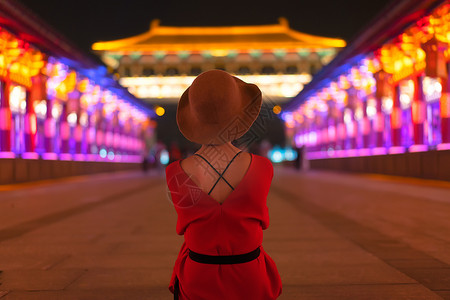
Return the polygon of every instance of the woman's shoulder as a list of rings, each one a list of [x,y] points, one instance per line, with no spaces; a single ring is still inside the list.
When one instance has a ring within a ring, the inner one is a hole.
[[[262,174],[269,174],[271,175],[267,177],[269,178],[273,178],[273,172],[274,174],[273,166],[272,162],[266,157],[265,156],[261,156],[256,154],[252,154],[252,155],[255,160],[255,168],[259,170],[257,171]]]
[[[262,165],[268,167],[273,167],[272,163],[267,157],[255,154],[252,154],[252,157],[256,160]]]
[[[177,161],[174,161],[167,165],[165,169],[166,176],[168,176],[172,174],[173,174],[173,173],[176,169],[179,163],[179,160],[175,160]]]

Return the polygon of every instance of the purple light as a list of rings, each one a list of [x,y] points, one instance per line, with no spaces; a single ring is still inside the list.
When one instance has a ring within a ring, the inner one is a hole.
[[[314,152],[307,152],[306,155],[307,159],[310,160],[319,159],[328,158],[326,152],[318,151]]]
[[[298,133],[295,137],[295,143],[296,147],[300,147],[302,144],[302,136],[299,134]]]

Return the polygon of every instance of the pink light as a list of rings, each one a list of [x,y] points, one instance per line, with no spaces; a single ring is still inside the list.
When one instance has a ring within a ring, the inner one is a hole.
[[[123,154],[122,156],[121,154],[120,161],[123,162],[127,162],[127,159],[129,155],[125,154]]]
[[[393,146],[395,147],[390,147],[388,151],[390,155],[391,154],[397,154],[404,153],[405,151],[405,147],[401,146]]]
[[[66,122],[61,122],[60,127],[61,139],[66,140],[68,140],[70,137],[70,127],[68,123]]]
[[[328,143],[328,128],[323,128],[321,131],[321,143]]]
[[[338,157],[344,157],[348,156],[348,151],[344,149],[345,150],[336,150],[335,152],[335,156]]]
[[[348,136],[351,137],[355,137],[356,134],[355,125],[353,121],[350,121],[352,122],[347,123],[348,132]]]
[[[0,152],[0,158],[15,158],[15,153],[13,152]]]
[[[369,148],[362,148],[364,149],[359,149],[359,155],[362,156],[370,156],[371,154],[371,149]]]
[[[87,154],[86,156],[86,160],[89,161],[96,161],[97,155],[95,154]]]
[[[103,143],[104,139],[104,134],[102,130],[98,130],[97,132],[96,141],[97,145],[101,145]]]
[[[299,137],[299,143],[301,144],[305,144],[305,138],[304,134],[300,134]]]
[[[362,131],[364,135],[366,135],[370,133],[370,120],[366,117],[364,117],[362,121]]]
[[[11,128],[11,112],[9,108],[5,108],[1,107],[0,110],[0,129],[5,130]]]
[[[78,124],[75,128],[75,132],[73,133],[75,133],[74,138],[75,136],[75,141],[77,141],[78,142],[82,140],[82,132],[83,130],[81,126],[79,125]]]
[[[440,144],[437,145],[437,150],[450,150],[450,143],[442,143]]]
[[[113,145],[114,147],[118,147],[120,144],[120,135],[119,133],[115,133],[113,136]]]
[[[119,145],[121,145],[121,147],[126,149],[126,136],[124,135],[120,135]]]
[[[387,154],[387,151],[385,147],[376,147],[372,149],[373,156],[374,155],[383,155]]]
[[[328,133],[329,141],[335,141],[336,139],[336,130],[335,126],[329,126],[328,129]]]
[[[348,149],[347,152],[347,157],[354,157],[359,156],[358,154],[358,150],[356,149]]]
[[[41,155],[44,160],[57,160],[58,158],[58,157],[56,153],[48,152],[46,153],[44,153]]]
[[[127,155],[126,160],[128,162],[136,163],[140,163],[141,161],[141,156],[139,155]]]
[[[45,136],[48,137],[54,137],[56,129],[55,119],[46,119],[45,122],[44,128]]]
[[[22,153],[21,157],[24,159],[38,159],[39,157],[38,153],[32,152],[26,152]]]
[[[25,132],[28,133],[35,134],[36,132],[37,126],[36,115],[34,114],[28,114],[28,112],[25,116],[24,120],[25,126]]]
[[[86,155],[84,154],[74,154],[73,157],[75,161],[85,161],[86,159]]]
[[[317,143],[317,135],[316,131],[313,131],[309,132],[309,144],[314,145],[318,144]]]
[[[380,132],[384,130],[384,114],[380,112],[378,112],[374,120],[374,128],[376,132]]]
[[[103,157],[99,156],[101,155],[96,155],[95,161],[101,162],[105,162],[109,160],[108,159],[107,156]]]
[[[95,140],[95,129],[94,127],[90,127],[88,130],[88,132],[87,139],[88,143],[93,143]]]
[[[346,138],[346,131],[345,124],[341,123],[339,123],[338,126],[338,131],[337,129],[339,139],[343,140],[344,139]]]
[[[64,160],[69,161],[73,159],[72,154],[66,153],[62,153],[59,155],[59,159],[62,160]]]
[[[113,141],[113,136],[112,132],[108,131],[107,131],[105,135],[105,142],[106,146],[111,146]]]
[[[423,152],[428,151],[428,146],[423,144],[419,144],[417,145],[413,145],[409,147],[409,152]]]

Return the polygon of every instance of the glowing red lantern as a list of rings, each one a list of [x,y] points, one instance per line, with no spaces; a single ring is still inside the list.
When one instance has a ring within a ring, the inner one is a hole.
[[[444,54],[447,47],[444,43],[439,41],[433,36],[431,39],[422,45],[423,48],[426,54],[426,65],[425,72],[427,76],[434,77],[447,77],[447,68]]]

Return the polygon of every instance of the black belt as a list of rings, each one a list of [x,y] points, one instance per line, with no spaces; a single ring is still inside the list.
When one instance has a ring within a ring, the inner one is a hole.
[[[211,264],[236,264],[248,262],[253,260],[259,257],[260,253],[260,246],[254,250],[248,253],[236,255],[217,256],[211,255],[206,255],[197,253],[189,249],[189,256],[192,260],[200,263]],[[179,282],[177,277],[175,278],[174,295],[174,299],[178,299],[179,295]]]
[[[211,264],[236,264],[248,262],[253,260],[259,257],[260,253],[260,246],[254,250],[248,253],[236,255],[217,256],[213,255],[206,255],[197,253],[189,249],[189,256],[192,260],[200,263]]]

